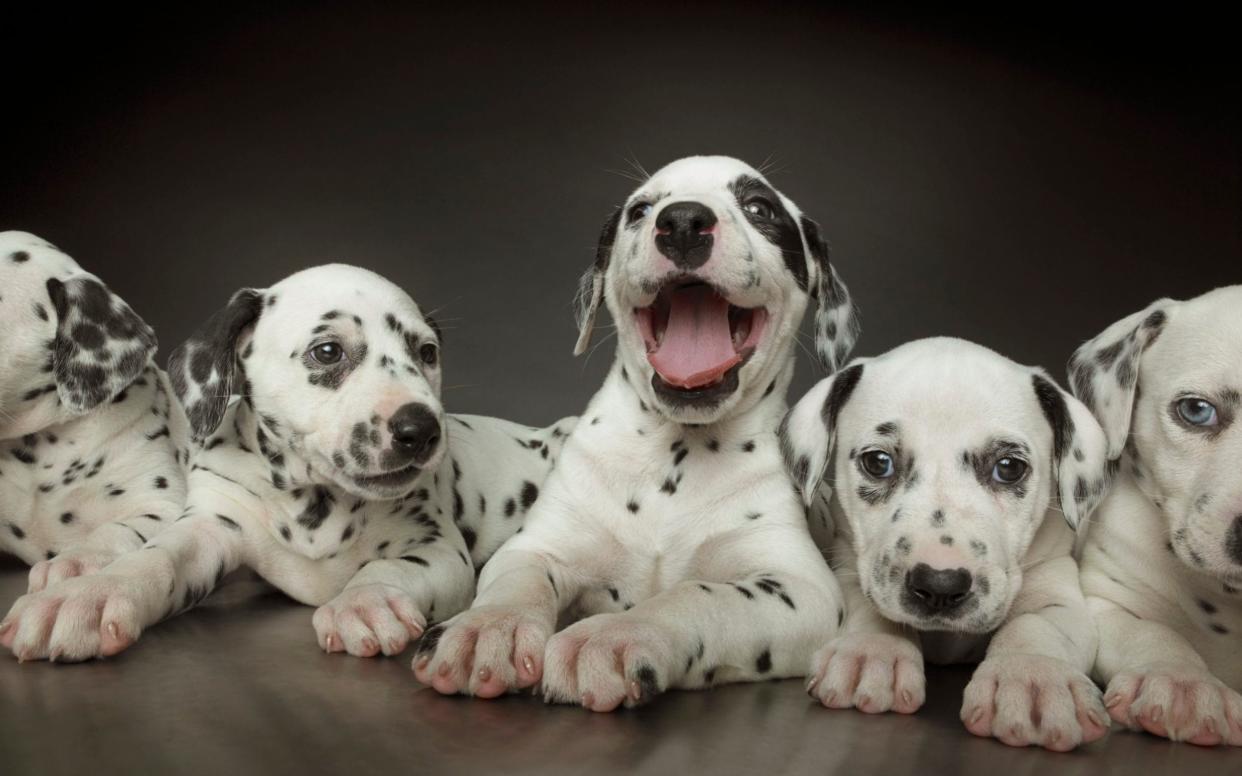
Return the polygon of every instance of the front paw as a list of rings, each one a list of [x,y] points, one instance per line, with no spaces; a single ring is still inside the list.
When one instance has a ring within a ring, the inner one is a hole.
[[[108,575],[94,575],[70,579],[39,592],[25,595],[18,599],[0,625],[0,644],[9,649],[20,661],[45,659],[63,662],[73,662],[114,655],[131,645],[140,635],[143,626],[139,593],[129,579]]]
[[[1141,729],[1158,736],[1205,746],[1222,745],[1242,746],[1242,695],[1228,687],[1203,668],[1171,663],[1156,663],[1117,673],[1109,683],[1105,696],[1105,704],[1114,720],[1134,730]]]
[[[550,702],[577,703],[593,711],[612,711],[622,704],[631,707],[647,702],[668,687],[673,667],[669,662],[676,650],[673,641],[661,627],[625,613],[595,615],[578,622],[556,635],[549,641],[545,655],[545,668],[542,688],[545,699]]]
[[[382,584],[367,584],[347,589],[330,602],[318,608],[314,614],[312,621],[320,647],[330,653],[343,651],[355,656],[372,657],[381,653],[388,656],[400,654],[411,641],[420,638],[426,626],[426,621],[410,594],[395,587]]]
[[[68,579],[94,574],[100,571],[118,557],[118,553],[109,550],[91,549],[77,549],[71,548],[50,559],[37,562],[30,570],[28,580],[28,592],[35,593]]]
[[[818,651],[812,659],[811,676],[807,686],[808,693],[829,708],[855,708],[867,713],[880,713],[890,711],[909,714],[918,710],[925,701],[925,678],[922,654],[918,647],[907,639],[884,633],[847,635],[834,639]]]
[[[1108,714],[1101,701],[1099,690],[1087,676],[1064,661],[1038,655],[1007,655],[987,659],[979,666],[965,690],[961,718],[970,732],[976,736],[997,738],[1007,745],[1019,747],[1034,745],[1057,751],[1066,751],[1101,738],[1107,733],[1109,725]]]
[[[444,623],[428,629],[419,642],[413,665],[416,678],[444,695],[460,693],[488,699],[535,685],[541,677],[544,647],[551,633],[551,626],[526,607],[480,606],[466,611]]]

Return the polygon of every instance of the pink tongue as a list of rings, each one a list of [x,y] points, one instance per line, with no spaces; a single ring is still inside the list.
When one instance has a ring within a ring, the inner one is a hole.
[[[660,346],[648,355],[649,361],[665,382],[679,388],[698,388],[715,382],[742,359],[734,350],[728,318],[729,303],[709,287],[702,285],[676,290],[671,296],[668,322]]]

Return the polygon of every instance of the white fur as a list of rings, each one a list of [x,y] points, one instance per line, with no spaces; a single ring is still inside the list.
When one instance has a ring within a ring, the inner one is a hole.
[[[793,367],[792,340],[809,298],[775,245],[749,224],[728,185],[742,175],[762,177],[744,163],[721,157],[695,157],[674,162],[651,177],[627,200],[623,213],[640,200],[654,204],[652,215],[631,225],[623,220],[613,241],[606,226],[596,265],[585,277],[579,350],[586,346],[599,303],[605,300],[617,327],[617,356],[612,370],[582,416],[523,531],[502,547],[483,570],[473,608],[425,639],[415,660],[416,675],[442,692],[491,697],[540,682],[547,701],[581,704],[598,712],[645,702],[664,690],[803,674],[813,647],[833,635],[842,607],[839,590],[808,534],[803,510],[783,471],[775,433]],[[765,336],[740,372],[737,390],[712,407],[668,405],[652,388],[652,370],[631,310],[651,303],[662,280],[677,273],[653,245],[654,224],[662,206],[687,199],[711,205],[720,223],[710,258],[693,276],[711,283],[736,305],[766,307],[770,316]],[[820,311],[833,321],[820,329],[821,351],[830,365],[847,353],[856,330],[848,295],[827,266],[811,257],[803,232],[794,235],[804,248],[808,288],[829,288],[831,300]],[[801,214],[786,198],[776,195],[796,223]],[[570,626],[553,636],[559,622]]]
[[[468,604],[474,588],[475,567],[518,528],[574,422],[571,418],[542,430],[495,419],[443,413],[439,405],[440,363],[420,362],[420,346],[440,339],[414,301],[399,288],[374,273],[340,264],[301,271],[263,291],[243,290],[175,355],[170,368],[201,442],[192,455],[186,509],[170,529],[93,575],[67,581],[17,601],[0,630],[0,641],[23,659],[79,660],[124,650],[150,625],[196,605],[231,571],[245,564],[297,601],[320,607],[312,620],[322,648],[364,656],[398,653],[432,621],[454,615]],[[393,442],[383,420],[407,402],[426,406],[442,429],[441,441],[412,479],[377,486],[374,476],[399,469],[385,461]],[[352,371],[332,389],[310,381],[324,372],[307,360],[311,349],[327,336],[343,344]]]
[[[1242,286],[1230,286],[1184,302],[1164,299],[1114,324],[1079,349],[1070,365],[1075,387],[1103,421],[1121,468],[1115,485],[1087,536],[1082,558],[1082,587],[1099,623],[1101,643],[1094,673],[1107,685],[1106,700],[1113,718],[1128,727],[1199,744],[1242,744],[1242,653],[1238,653],[1242,619],[1242,486],[1238,463],[1242,450]],[[1218,407],[1219,426],[1200,431],[1178,420],[1175,404],[1187,395],[1207,399]],[[1134,374],[1135,381],[1117,379],[1119,373]]]
[[[813,511],[812,524],[844,587],[848,614],[841,637],[828,642],[815,657],[808,691],[828,707],[913,713],[925,699],[924,664],[983,660],[965,693],[961,717],[973,734],[994,736],[1011,745],[1038,745],[1062,751],[1105,734],[1108,718],[1087,675],[1096,649],[1095,630],[1078,585],[1071,526],[1085,520],[1105,486],[1106,438],[1085,407],[1038,370],[1021,366],[985,348],[961,340],[940,338],[915,341],[875,358],[861,359],[814,387],[791,411],[781,430],[791,469]],[[910,588],[911,573],[920,563],[937,570],[970,572],[970,595],[958,609],[925,609]],[[1022,459],[1028,467],[1023,478],[1004,486],[991,478],[997,461],[1005,457]],[[895,460],[892,476],[875,478],[863,466],[864,457],[879,451]],[[1054,426],[1059,420],[1067,432],[1061,456],[1056,453]],[[832,490],[819,489],[821,477],[830,470]]]
[[[0,551],[11,552],[32,566],[29,588],[34,592],[58,581],[95,571],[157,534],[179,514],[185,497],[185,479],[176,457],[188,442],[184,415],[174,401],[165,374],[151,363],[156,343],[148,328],[94,276],[45,241],[23,231],[0,233],[0,428]],[[102,379],[91,388],[95,397],[86,403],[70,384],[75,379],[71,363],[78,359],[100,365]],[[76,346],[75,329],[78,338],[91,333],[104,345],[100,350]],[[49,280],[65,288],[63,316],[51,296]],[[107,331],[108,321],[135,327],[118,339]],[[122,368],[119,360],[133,352],[129,366]],[[91,309],[78,309],[89,292]],[[105,327],[95,325],[102,313]]]

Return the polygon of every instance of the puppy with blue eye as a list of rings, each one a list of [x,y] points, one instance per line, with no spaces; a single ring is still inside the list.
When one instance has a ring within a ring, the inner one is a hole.
[[[197,605],[233,570],[245,564],[296,601],[319,607],[311,620],[322,649],[362,656],[399,653],[432,622],[454,615],[468,604],[474,591],[475,568],[520,527],[574,422],[571,418],[540,430],[494,418],[445,414],[440,399],[442,366],[439,328],[401,288],[373,272],[340,264],[305,269],[265,289],[241,289],[169,358],[169,381],[185,408],[195,446],[191,453],[184,513],[164,531],[94,574],[64,581],[18,600],[0,627],[0,643],[24,659],[78,660],[114,654],[130,646],[146,627]]]
[[[1242,653],[1238,652],[1242,622],[1242,432],[1242,284],[1216,290],[1189,301],[1161,300],[1113,324],[1078,350],[1069,364],[1074,391],[1098,416],[1108,437],[1109,456],[1120,463],[1116,486],[1103,503],[1082,548],[1082,587],[1099,625],[1100,645],[1095,674],[1107,687],[1104,699],[1114,720],[1130,728],[1200,745],[1242,745]]]
[[[1087,675],[1096,651],[1096,631],[1080,590],[1073,552],[1076,527],[1085,520],[1106,490],[1108,475],[1104,433],[1085,406],[1063,390],[1042,370],[1019,365],[986,348],[957,339],[935,338],[908,343],[876,358],[860,359],[817,385],[787,414],[780,431],[785,458],[805,502],[812,507],[812,531],[829,556],[846,595],[847,615],[842,630],[813,657],[807,690],[827,707],[914,713],[925,699],[924,663],[981,662],[965,691],[961,716],[969,731],[1014,745],[1066,750],[1102,737],[1110,724],[1098,690]]]

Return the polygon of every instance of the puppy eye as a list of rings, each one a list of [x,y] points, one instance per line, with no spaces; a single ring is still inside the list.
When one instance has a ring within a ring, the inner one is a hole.
[[[342,347],[337,342],[324,342],[313,347],[310,352],[312,359],[318,363],[324,365],[332,365],[338,363],[344,355]]]
[[[425,343],[419,349],[419,356],[422,362],[429,366],[434,366],[438,361],[438,347],[432,343]]]
[[[774,209],[771,203],[761,197],[757,197],[747,201],[742,208],[748,213],[762,219],[769,219],[773,217]]]
[[[885,479],[890,477],[894,474],[895,468],[893,460],[889,454],[879,450],[863,453],[860,458],[861,465],[865,473],[872,477],[879,479]]]
[[[1027,474],[1028,466],[1022,459],[1006,456],[997,461],[992,472],[992,479],[1002,484],[1011,485],[1020,481]]]
[[[633,223],[642,219],[649,215],[653,211],[653,207],[650,203],[640,202],[635,204],[629,209],[627,217],[629,222]]]
[[[1196,397],[1186,397],[1177,402],[1177,411],[1180,417],[1187,423],[1194,426],[1207,427],[1218,425],[1218,416],[1216,407],[1206,400]]]

